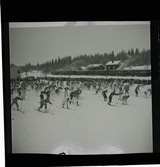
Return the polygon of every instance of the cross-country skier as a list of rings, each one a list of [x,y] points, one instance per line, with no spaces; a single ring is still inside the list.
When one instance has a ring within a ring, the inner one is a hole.
[[[55,91],[58,96],[60,94],[60,90],[63,88],[60,86],[58,87],[56,87]]]
[[[104,100],[105,101],[107,101],[107,94],[108,90],[106,89],[107,90],[103,90],[101,94],[102,96],[103,94]]]
[[[22,100],[24,99],[18,96],[14,97],[16,98],[12,98],[11,108],[14,104],[15,104],[17,108],[18,111],[20,111],[19,107],[18,100]]]
[[[115,92],[115,88],[113,91],[109,96],[109,100],[108,104],[110,105],[112,101],[112,99],[114,95],[120,95],[116,93]]]
[[[138,91],[140,90],[139,87],[141,86],[137,85],[137,87],[135,89],[136,97],[138,97]]]
[[[22,94],[22,90],[21,86],[17,88],[18,96],[21,96]]]
[[[22,88],[22,96],[25,101],[26,92],[31,90],[28,89],[27,91],[25,86],[24,85]]]
[[[130,89],[129,84],[127,84],[126,86],[125,84],[123,91],[124,91],[124,95],[125,94],[129,93],[129,87]]]
[[[123,93],[122,86],[123,85],[120,85],[119,88],[119,96],[118,100],[120,100],[121,102]]]
[[[74,95],[75,91],[72,91],[70,94],[70,103],[71,105]]]
[[[94,95],[98,94],[99,91],[103,89],[100,88],[100,85],[96,90],[96,91]]]
[[[151,89],[149,88],[144,92],[146,96],[147,99],[147,97],[148,91],[151,96]]]
[[[79,96],[82,91],[78,88],[78,89],[74,91],[73,98],[73,102],[75,100],[78,107],[79,105],[79,101],[78,103]]]
[[[115,92],[113,91],[109,96],[109,100],[108,104],[110,105],[112,101],[113,95],[114,97]]]
[[[41,91],[40,98],[40,102],[44,100],[44,96],[43,93],[45,92]]]
[[[67,87],[65,87],[64,90],[64,97],[62,103],[62,108],[64,108],[65,103],[67,105],[67,109],[69,109],[68,102],[69,104],[69,91],[68,93],[69,88]]]
[[[31,83],[31,87],[33,91],[34,88],[34,83]]]
[[[52,106],[52,103],[50,101],[50,94],[51,93],[47,92],[42,91],[40,97],[41,99],[40,104],[40,108],[39,106],[38,111],[42,111],[40,109],[44,108],[42,107],[45,106],[45,112],[47,112],[47,103],[51,104]],[[45,100],[42,93],[46,94],[47,96]]]
[[[129,97],[129,93],[127,93],[123,95],[122,98],[122,105],[126,104],[127,106],[127,100]]]
[[[11,97],[13,97],[14,87],[11,87]]]

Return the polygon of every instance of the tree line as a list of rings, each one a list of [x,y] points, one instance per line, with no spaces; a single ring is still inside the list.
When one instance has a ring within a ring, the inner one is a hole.
[[[111,53],[107,53],[101,54],[97,53],[88,55],[86,54],[77,56],[72,58],[71,56],[67,56],[62,58],[58,57],[54,59],[49,60],[44,63],[41,64],[37,63],[36,65],[32,65],[30,62],[23,66],[20,66],[21,70],[25,72],[32,70],[37,70],[42,71],[45,73],[47,73],[53,71],[75,70],[79,70],[79,67],[82,66],[87,66],[90,64],[101,64],[105,65],[106,63],[110,61],[121,60],[125,62],[126,59],[127,61],[127,66],[133,66],[146,65],[150,65],[150,59],[151,53],[150,49],[146,50],[144,48],[141,52],[137,47],[135,50],[133,48],[127,51],[127,52],[123,50],[122,51],[115,54],[113,50]]]

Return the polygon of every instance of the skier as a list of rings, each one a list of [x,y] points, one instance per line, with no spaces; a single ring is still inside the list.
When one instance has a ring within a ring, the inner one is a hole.
[[[11,97],[13,97],[14,87],[11,87]]]
[[[95,94],[93,95],[99,94],[97,93],[101,90],[100,85],[96,90]]]
[[[123,85],[120,85],[119,88],[119,96],[118,100],[120,100],[121,102],[123,93],[122,86]]]
[[[44,108],[42,107],[45,106],[45,112],[47,112],[47,103],[51,104],[52,106],[52,103],[50,101],[50,94],[51,93],[42,91],[40,97],[40,101],[41,99],[40,104],[40,108],[39,106],[38,111],[42,111],[40,109]],[[43,94],[46,94],[47,96],[45,100]]]
[[[122,98],[122,105],[124,105],[124,102],[127,106],[127,100],[129,97],[129,93],[127,93],[123,95]]]
[[[31,90],[29,88],[27,91],[25,86],[23,86],[22,89],[22,96],[25,101],[26,92]]]
[[[72,102],[75,91],[72,90],[71,94],[70,92],[70,105]],[[74,103],[74,102],[73,101],[73,103]]]
[[[147,97],[148,91],[151,96],[151,89],[149,88],[144,92],[146,96],[147,99]]]
[[[105,94],[109,91],[107,90],[103,90],[105,91],[102,91],[101,95],[103,95],[104,99],[104,101],[107,101],[107,94]]]
[[[81,90],[78,88],[74,93],[73,95],[74,99],[72,100],[75,100],[77,105],[78,107],[79,105],[78,100],[79,98],[80,92],[81,94]]]
[[[138,97],[138,92],[140,89],[139,90],[139,86],[140,88],[139,83],[135,89],[136,97]]]
[[[22,89],[20,85],[17,89],[18,95],[19,96],[23,95],[22,94]]]
[[[33,91],[34,88],[34,83],[31,83],[31,87]]]
[[[20,111],[19,107],[18,100],[22,100],[24,99],[18,96],[14,97],[16,98],[12,98],[11,108],[14,104],[15,104],[17,108],[18,111]]]
[[[115,88],[113,91],[109,96],[109,100],[108,104],[111,105],[112,99],[114,95],[120,95],[116,93],[115,92]]]
[[[109,96],[109,100],[108,104],[110,105],[112,101],[112,99],[115,93],[115,91],[113,91]]]
[[[69,101],[69,93],[68,92],[69,88],[67,87],[65,87],[64,90],[64,97],[62,103],[62,108],[64,108],[65,103],[67,105],[67,109],[69,109],[68,105]]]
[[[44,100],[44,96],[43,93],[45,92],[41,91],[40,98],[40,102]]]
[[[60,86],[58,87],[56,87],[55,91],[58,97],[59,93],[60,95],[60,90],[63,88]]]

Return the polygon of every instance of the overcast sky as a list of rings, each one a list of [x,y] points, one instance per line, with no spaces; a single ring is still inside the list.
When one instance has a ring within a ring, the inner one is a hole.
[[[32,64],[43,63],[49,60],[57,58],[58,56],[62,57],[71,55],[73,57],[82,54],[109,53],[113,51],[115,54],[123,50],[127,51],[132,48],[134,49],[138,48],[140,51],[144,49],[150,49],[150,26],[149,22],[99,22],[99,24],[96,22],[61,22],[57,23],[10,23],[10,61],[18,65],[23,65],[29,62]]]

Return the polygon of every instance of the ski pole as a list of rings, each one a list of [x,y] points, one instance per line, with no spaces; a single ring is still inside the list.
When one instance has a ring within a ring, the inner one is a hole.
[[[30,89],[29,91],[29,102],[30,100]]]
[[[23,99],[21,102],[21,112],[22,110]]]
[[[51,107],[52,104],[51,103],[47,110],[48,113],[50,107]]]

